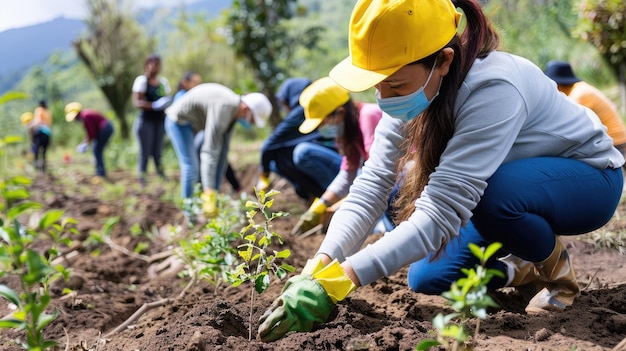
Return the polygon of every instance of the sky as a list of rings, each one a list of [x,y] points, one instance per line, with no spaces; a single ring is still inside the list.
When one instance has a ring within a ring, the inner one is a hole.
[[[10,29],[32,25],[48,21],[61,16],[69,18],[75,18],[80,19],[84,17],[86,13],[86,0],[0,0],[0,32]],[[134,8],[151,8],[161,5],[174,6],[196,2],[197,0],[131,0]]]

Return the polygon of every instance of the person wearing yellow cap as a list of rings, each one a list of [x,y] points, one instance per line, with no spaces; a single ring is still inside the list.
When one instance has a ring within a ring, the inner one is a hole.
[[[384,113],[378,125],[369,158],[338,211],[333,216],[322,244],[301,274],[290,278],[281,294],[261,317],[258,335],[264,341],[276,340],[290,332],[311,330],[328,319],[334,305],[358,287],[394,273],[408,265],[408,284],[413,290],[436,294],[449,290],[450,283],[464,276],[460,268],[473,268],[477,260],[468,250],[468,241],[483,247],[495,241],[503,245],[488,267],[505,272],[491,281],[489,287],[518,286],[531,282],[539,289],[525,308],[528,313],[548,313],[561,311],[571,305],[580,291],[568,254],[558,236],[582,234],[603,226],[612,216],[622,195],[624,159],[595,114],[561,94],[541,69],[526,59],[497,50],[500,39],[475,0],[358,0],[351,15],[349,30],[349,57],[334,67],[328,75],[347,90],[360,91],[375,87],[378,104]],[[401,171],[402,178],[395,204],[397,226],[375,242],[361,248],[370,230],[387,206],[387,198]],[[463,33],[457,33],[462,11],[465,21]]]
[[[51,131],[50,127],[40,119],[35,118],[33,112],[26,112],[20,115],[20,122],[26,127],[31,141],[31,150],[34,156],[34,160],[35,168],[41,172],[45,172],[47,163],[46,160],[46,156],[50,141]]]
[[[227,155],[234,124],[238,122],[245,128],[257,127],[263,128],[272,111],[272,104],[264,94],[257,92],[241,95],[234,92],[229,88],[217,83],[202,83],[189,90],[166,109],[165,129],[179,161],[181,184],[181,195],[183,199],[189,199],[193,194],[193,188],[197,181],[198,174],[200,174],[203,193],[202,197],[204,214],[209,218],[217,216],[217,197],[227,165]],[[194,144],[194,137],[200,130],[204,130],[204,136],[199,159]],[[192,224],[195,220],[195,214],[185,212],[186,217]]]
[[[316,198],[294,228],[292,234],[298,235],[307,232],[320,224],[322,216],[328,207],[333,205],[346,196],[364,161],[368,160],[370,150],[374,137],[374,131],[382,116],[382,112],[375,103],[356,103],[352,100],[348,91],[337,84],[328,76],[317,80],[304,89],[299,99],[300,103],[304,110],[305,119],[298,128],[301,133],[307,134],[317,130],[321,136],[334,139],[338,149],[342,155],[340,170],[322,194]],[[298,144],[294,153],[299,153],[297,149],[303,146]]]
[[[287,113],[283,120],[273,129],[271,134],[264,141],[260,150],[259,176],[255,189],[268,191],[273,183],[270,177],[272,172],[288,181],[293,187],[297,195],[310,205],[316,197],[321,196],[329,184],[333,181],[340,169],[341,157],[335,144],[335,137],[327,138],[322,136],[317,130],[306,134],[300,132],[299,127],[305,119],[304,110],[300,104],[299,98],[303,90],[313,82],[309,79],[302,77],[287,78],[279,88],[275,97],[277,102]]]
[[[544,73],[557,83],[558,90],[562,92],[569,97],[578,103],[591,109],[599,117],[601,122],[607,127],[609,136],[613,139],[616,148],[626,155],[626,126],[619,113],[615,105],[602,91],[577,77],[571,66],[568,62],[555,60],[547,63]]]
[[[104,116],[98,111],[91,109],[84,109],[81,103],[77,102],[70,102],[65,107],[65,117],[67,122],[71,122],[78,121],[82,123],[86,132],[86,137],[77,147],[77,151],[80,153],[86,152],[91,144],[95,162],[96,172],[96,176],[103,179],[108,179],[104,159],[104,151],[114,131],[113,124]]]

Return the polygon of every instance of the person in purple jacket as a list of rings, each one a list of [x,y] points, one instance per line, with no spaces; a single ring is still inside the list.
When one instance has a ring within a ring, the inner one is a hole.
[[[66,119],[68,122],[81,121],[85,128],[87,137],[77,146],[77,151],[81,153],[85,152],[91,143],[96,166],[96,175],[106,179],[106,172],[103,155],[104,149],[109,141],[114,131],[113,125],[109,120],[96,110],[88,109],[83,109],[82,104],[75,102],[71,102],[65,106]]]

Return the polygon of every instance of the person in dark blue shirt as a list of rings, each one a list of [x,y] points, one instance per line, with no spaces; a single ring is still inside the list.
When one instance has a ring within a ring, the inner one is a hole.
[[[286,179],[293,185],[298,196],[308,201],[320,196],[338,173],[341,159],[332,139],[325,139],[316,131],[309,134],[303,134],[298,131],[299,126],[305,120],[304,111],[299,102],[300,94],[312,81],[306,78],[288,78],[280,87],[276,95],[278,102],[287,112],[286,117],[276,127],[271,134],[264,142],[261,148],[260,176],[256,186],[257,190],[268,190],[271,185],[270,174],[273,172]],[[308,155],[295,154],[294,149],[300,143],[306,143],[311,147],[301,148]],[[306,160],[307,165],[299,164],[300,160]]]

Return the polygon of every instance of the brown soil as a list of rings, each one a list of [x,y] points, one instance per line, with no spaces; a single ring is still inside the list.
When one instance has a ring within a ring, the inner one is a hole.
[[[239,287],[222,286],[216,290],[205,281],[192,285],[182,298],[177,298],[189,280],[172,273],[152,276],[154,265],[101,243],[99,256],[85,248],[79,249],[69,265],[73,277],[69,283],[58,282],[52,289],[54,295],[52,305],[62,313],[44,332],[47,337],[60,341],[59,350],[313,350],[413,350],[421,340],[430,337],[431,321],[436,314],[452,312],[442,297],[414,293],[406,286],[406,269],[359,289],[338,305],[328,321],[309,333],[294,333],[276,342],[266,343],[248,337],[248,320],[250,312],[250,286],[246,284]],[[614,249],[596,249],[592,243],[574,238],[565,238],[583,291],[572,307],[561,313],[533,316],[524,314],[525,300],[513,290],[497,292],[493,295],[502,307],[492,311],[481,325],[476,350],[611,350],[626,337],[626,256]],[[104,201],[95,196],[98,192],[78,194],[62,186],[60,181],[47,177],[38,178],[30,191],[47,208],[63,209],[79,222],[80,239],[85,241],[91,230],[100,230],[106,218],[119,215],[120,221],[110,236],[117,245],[133,250],[138,241],[147,241],[151,246],[144,254],[149,256],[168,250],[166,237],[170,226],[182,224],[180,212],[173,203],[161,200],[164,191],[157,185],[152,193],[138,191],[131,176],[120,173],[111,176],[115,182],[128,182],[123,198],[136,197],[135,215],[129,217],[122,200]],[[314,235],[303,239],[292,237],[289,233],[305,206],[286,182],[279,180],[275,185],[280,192],[273,209],[289,212],[291,216],[273,222],[273,229],[282,235],[293,254],[287,262],[300,269],[323,240],[323,235]],[[253,329],[255,335],[260,316],[279,294],[283,283],[274,279],[269,289],[256,299],[253,310]],[[626,205],[622,204],[615,217],[602,231],[623,231],[626,226]],[[152,303],[159,305],[149,309],[127,328],[114,334],[109,334],[144,305]],[[0,330],[0,350],[19,350],[8,341],[21,336],[21,332]],[[250,188],[254,181],[256,165],[237,169],[243,184]],[[159,228],[151,238],[130,236],[130,229],[137,223],[144,229]],[[77,294],[69,297],[61,295],[62,288],[69,285]],[[0,316],[10,313],[5,302],[0,305]],[[90,186],[88,179],[77,177],[80,186]],[[0,283],[14,285],[15,280],[5,276]]]

